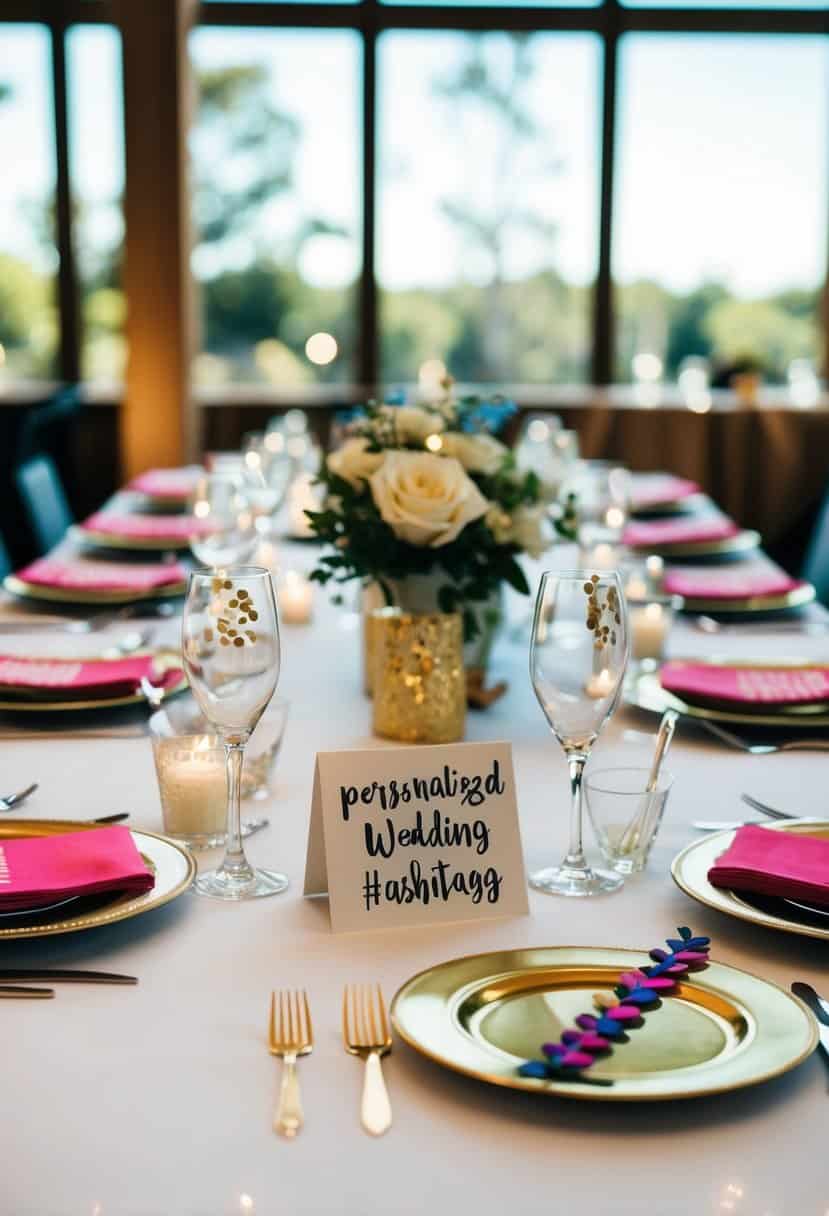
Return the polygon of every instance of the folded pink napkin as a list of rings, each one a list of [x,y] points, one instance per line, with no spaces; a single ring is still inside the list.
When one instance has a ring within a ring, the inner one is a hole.
[[[114,539],[125,538],[132,540],[170,541],[174,543],[187,542],[190,537],[208,535],[216,530],[216,525],[209,520],[199,519],[189,515],[136,514],[123,516],[101,510],[88,517],[80,526],[83,531],[107,535]]]
[[[667,594],[676,594],[690,599],[703,598],[727,601],[731,600],[780,596],[805,585],[803,581],[794,579],[784,572],[769,568],[749,569],[728,570],[672,570],[667,572],[664,579],[664,589]]]
[[[185,501],[194,490],[199,479],[203,474],[203,470],[195,465],[181,468],[171,468],[151,469],[133,479],[127,488],[150,497]]]
[[[708,880],[716,887],[806,901],[822,906],[829,906],[829,840],[749,825],[738,829],[731,845],[708,872]]]
[[[0,841],[0,910],[9,910],[42,906],[63,898],[109,892],[125,892],[136,896],[153,888],[155,879],[140,855],[129,830],[121,825],[73,832],[51,836]]]
[[[677,502],[700,492],[700,487],[696,482],[670,474],[634,474],[632,498],[634,509],[643,510]]]
[[[0,691],[4,696],[13,691],[22,695],[48,692],[62,696],[86,696],[97,695],[115,698],[132,694],[139,689],[142,678],[147,678],[157,687],[168,688],[178,683],[182,674],[180,668],[169,669],[160,676],[155,670],[155,661],[152,655],[135,656],[111,660],[65,660],[46,658],[30,658],[0,655]]]
[[[187,581],[186,568],[178,562],[171,563],[139,564],[112,562],[98,562],[75,559],[43,557],[18,572],[17,577],[25,582],[51,588],[97,591],[123,591],[146,592]]]
[[[804,705],[829,701],[829,665],[816,665],[806,668],[740,667],[718,666],[671,660],[663,665],[660,672],[660,681],[664,689],[690,702],[728,702],[748,706],[766,707],[770,705],[785,706]]]
[[[625,544],[635,548],[656,548],[667,545],[724,540],[739,534],[740,529],[732,520],[725,516],[716,516],[699,519],[674,519],[632,523],[625,529],[623,540]]]

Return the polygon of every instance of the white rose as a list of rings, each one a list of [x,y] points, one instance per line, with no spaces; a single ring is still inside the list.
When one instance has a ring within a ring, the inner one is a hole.
[[[381,516],[400,539],[417,546],[440,547],[454,541],[465,526],[486,513],[490,505],[455,458],[446,458],[426,452],[388,452],[382,466],[370,479],[371,492]]]
[[[453,432],[442,435],[442,446],[440,450],[442,454],[458,459],[467,471],[489,475],[496,473],[503,463],[508,449],[498,440],[487,434],[466,434]]]
[[[371,476],[383,464],[384,452],[373,452],[368,450],[368,442],[364,437],[348,438],[341,447],[328,455],[327,464],[330,471],[350,484],[356,489],[360,489],[363,483],[368,482]]]
[[[392,423],[397,441],[402,444],[422,444],[429,435],[443,431],[446,424],[439,413],[416,406],[405,406],[397,407],[385,405],[380,410],[384,432],[388,423]]]
[[[486,523],[498,544],[514,544],[533,558],[539,558],[549,546],[550,538],[545,527],[546,515],[544,506],[525,506],[508,513],[496,504],[491,507],[486,516]]]

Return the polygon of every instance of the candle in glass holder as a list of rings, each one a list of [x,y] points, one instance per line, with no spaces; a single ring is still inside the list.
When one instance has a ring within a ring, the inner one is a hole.
[[[663,654],[672,619],[672,608],[668,605],[655,602],[638,605],[629,605],[630,628],[632,643],[632,654],[634,659],[660,659]]]
[[[632,572],[625,585],[625,596],[629,603],[641,601],[647,598],[649,588],[646,582],[638,572]]]
[[[600,542],[594,544],[582,546],[580,552],[580,563],[582,569],[612,570],[618,568],[620,561],[620,553],[617,547],[607,542]]]
[[[153,748],[161,800],[164,829],[167,834],[183,840],[195,847],[207,847],[221,840],[224,832],[227,808],[227,788],[224,752],[217,737],[208,735],[153,737]]]
[[[287,624],[306,624],[311,621],[313,608],[313,588],[311,582],[301,574],[292,570],[288,570],[278,589],[279,614],[282,621]]]
[[[288,501],[289,531],[292,536],[298,539],[311,539],[314,535],[306,511],[317,512],[320,506],[313,484],[314,479],[310,473],[301,473],[294,480],[290,488]]]

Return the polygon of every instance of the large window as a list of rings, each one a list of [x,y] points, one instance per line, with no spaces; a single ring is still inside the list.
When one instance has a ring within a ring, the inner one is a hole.
[[[377,383],[395,386],[449,371],[463,382],[506,385],[530,402],[555,385],[626,382],[640,375],[675,381],[687,359],[704,357],[714,369],[752,360],[782,384],[792,364],[825,365],[827,324],[819,306],[826,282],[829,203],[829,37],[823,0],[296,0],[203,0],[188,44],[195,100],[190,152],[194,245],[191,265],[200,305],[195,382],[232,397],[245,386],[337,401]],[[124,303],[120,277],[124,167],[120,41],[107,0],[63,0],[52,7],[15,0],[13,17],[0,14],[0,146],[14,173],[0,173],[0,384],[60,377],[114,383],[124,373]]]

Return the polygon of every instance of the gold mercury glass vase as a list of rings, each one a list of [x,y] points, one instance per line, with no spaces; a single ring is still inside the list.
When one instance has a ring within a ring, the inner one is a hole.
[[[463,630],[461,614],[411,615],[396,609],[382,609],[372,613],[370,628],[373,669],[373,727],[375,734],[399,741],[437,744],[460,741],[464,735],[466,708],[466,687],[463,660]]]

